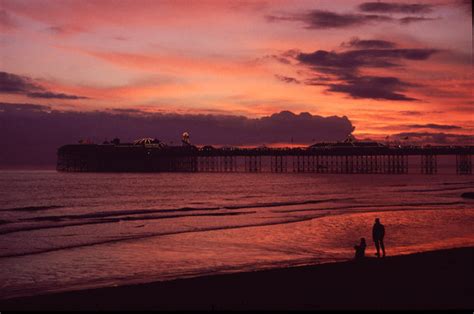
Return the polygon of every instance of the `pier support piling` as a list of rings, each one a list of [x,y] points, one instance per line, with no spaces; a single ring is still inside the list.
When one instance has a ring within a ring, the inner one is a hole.
[[[437,173],[437,156],[432,154],[422,154],[421,157],[421,173],[426,174],[433,174]]]
[[[472,160],[471,155],[463,154],[461,155],[456,155],[456,173],[459,174],[472,174]]]

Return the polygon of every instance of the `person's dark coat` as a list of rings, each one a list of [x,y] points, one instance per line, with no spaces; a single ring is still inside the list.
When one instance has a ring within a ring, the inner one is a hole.
[[[372,233],[373,239],[374,241],[379,240],[383,240],[385,234],[385,230],[384,225],[383,225],[380,223],[375,223],[373,227]]]

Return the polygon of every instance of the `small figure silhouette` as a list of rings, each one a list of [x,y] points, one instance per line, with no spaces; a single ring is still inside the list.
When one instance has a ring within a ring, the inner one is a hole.
[[[383,239],[384,239],[385,231],[384,225],[380,223],[380,219],[376,218],[373,226],[372,233],[374,243],[377,251],[376,256],[380,258],[380,248],[382,249],[383,257],[386,255],[385,250]]]
[[[366,242],[365,238],[361,238],[360,240],[360,244],[354,246],[355,252],[355,259],[360,260],[358,259],[363,259],[365,256]]]

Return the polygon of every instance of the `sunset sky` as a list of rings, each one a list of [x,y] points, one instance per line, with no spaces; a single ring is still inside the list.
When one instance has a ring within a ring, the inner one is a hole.
[[[470,142],[474,134],[472,84],[472,19],[470,1],[454,0],[369,2],[352,0],[191,1],[125,0],[0,0],[0,79],[3,114],[11,107],[38,105],[41,110],[94,112],[135,116],[154,113],[186,115],[205,114],[220,116],[242,116],[252,119],[271,116],[282,111],[307,112],[314,116],[346,116],[355,128],[354,136],[364,138],[383,138],[387,136],[441,136],[444,140]]]

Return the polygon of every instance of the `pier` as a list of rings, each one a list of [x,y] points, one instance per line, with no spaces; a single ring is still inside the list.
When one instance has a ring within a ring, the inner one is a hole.
[[[453,173],[464,175],[472,175],[472,156],[474,152],[474,146],[389,146],[374,142],[336,143],[319,143],[308,147],[290,148],[243,148],[233,147],[215,148],[211,146],[197,147],[184,142],[182,146],[167,146],[160,143],[143,141],[132,144],[85,144],[65,145],[58,149],[57,170],[73,172],[249,172],[258,173],[263,172],[286,173],[359,174],[406,174],[415,168],[422,174],[438,174],[438,159],[442,156],[451,156],[455,160]]]

